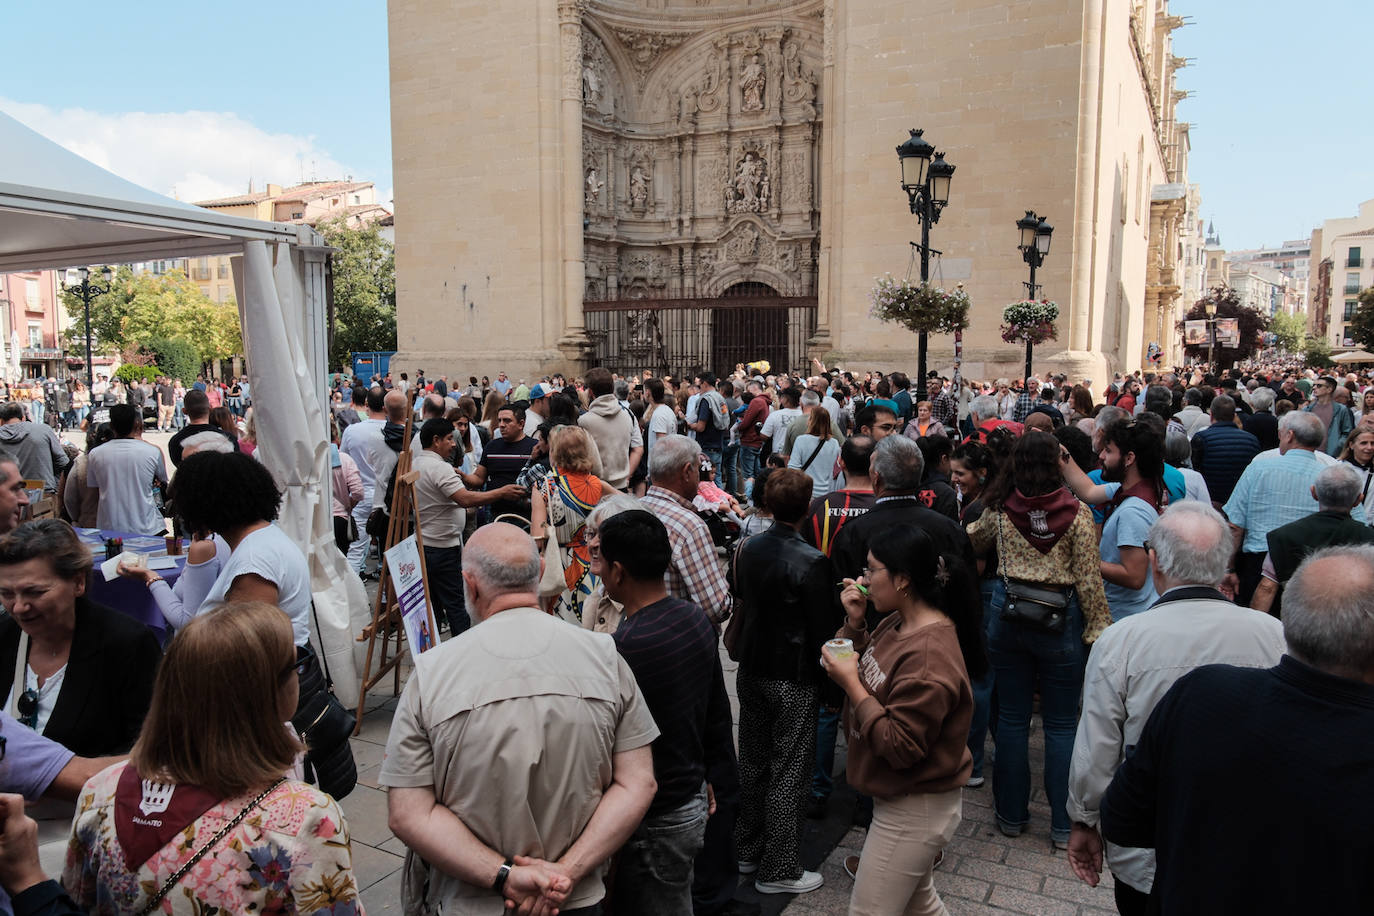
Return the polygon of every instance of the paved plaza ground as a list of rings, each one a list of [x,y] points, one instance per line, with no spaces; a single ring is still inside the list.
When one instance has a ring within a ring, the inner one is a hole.
[[[1005,838],[995,826],[990,779],[982,788],[964,790],[964,819],[936,874],[936,885],[952,916],[1011,913],[1032,916],[1102,916],[1115,913],[1109,872],[1098,888],[1087,888],[1071,874],[1064,853],[1052,849],[1049,837],[1049,811],[1042,788],[1033,790],[1030,828],[1018,838]],[[400,887],[404,848],[387,828],[385,793],[375,787],[394,706],[390,677],[369,698],[360,733],[353,743],[360,785],[343,802],[353,840],[354,868],[368,913],[400,913]],[[866,832],[850,826],[854,793],[842,784],[833,796],[827,821],[804,821],[803,860],[806,867],[820,870],[827,882],[821,889],[798,897],[758,895],[747,880],[738,896],[761,903],[765,916],[782,913],[794,916],[845,914],[853,882],[843,870],[843,857],[860,852]],[[1036,783],[1042,766],[1043,750],[1038,719],[1033,723],[1032,764]],[[722,654],[732,706],[738,722],[738,702],[735,691],[735,663]],[[843,745],[837,754],[837,768],[843,767]],[[996,752],[989,740],[989,755]]]

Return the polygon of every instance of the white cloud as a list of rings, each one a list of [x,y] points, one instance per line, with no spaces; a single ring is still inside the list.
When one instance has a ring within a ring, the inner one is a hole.
[[[315,145],[313,138],[283,133],[272,134],[233,113],[200,111],[101,113],[78,108],[57,110],[44,105],[19,102],[0,97],[0,109],[43,135],[121,177],[160,193],[191,202],[246,193],[250,175],[255,189],[263,189],[268,181],[285,186],[302,180],[343,178],[356,172]]]

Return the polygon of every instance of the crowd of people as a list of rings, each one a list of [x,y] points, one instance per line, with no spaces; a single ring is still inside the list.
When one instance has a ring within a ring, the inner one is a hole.
[[[1324,911],[1360,912],[1371,898],[1359,825],[1371,807],[1365,777],[1374,761],[1374,388],[1369,377],[1272,366],[1119,375],[1100,396],[1058,375],[1026,384],[828,370],[804,377],[740,365],[727,377],[619,376],[605,369],[539,379],[331,378],[331,462],[336,545],[361,577],[375,576],[402,453],[409,454],[430,601],[444,640],[413,658],[380,771],[392,831],[406,847],[402,912],[731,915],[758,910],[737,896],[742,875],[759,894],[808,894],[826,881],[801,849],[805,819],[832,817],[840,730],[864,848],[846,860],[851,915],[945,913],[938,869],[971,792],[990,792],[997,830],[1011,838],[1032,830],[1089,886],[1109,868],[1119,913],[1310,910],[1315,872]],[[15,673],[0,725],[0,791],[77,800],[65,871],[55,882],[39,871],[21,799],[0,795],[0,879],[16,913],[362,912],[340,798],[352,787],[346,748],[314,728],[328,685],[313,647],[307,554],[275,525],[281,488],[211,415],[208,396],[191,390],[169,477],[131,405],[110,406],[107,438],[74,460],[35,429],[7,448],[8,404],[0,409],[0,657]],[[192,537],[186,570],[171,586],[153,569],[119,566],[151,594],[172,636],[162,645],[145,626],[88,597],[92,556],[70,525],[92,510],[99,525],[159,534],[168,517]],[[34,469],[40,462],[77,511],[61,519],[23,520]],[[1047,819],[1032,812],[1031,731],[1039,710]],[[731,712],[721,648],[737,663],[738,716]]]

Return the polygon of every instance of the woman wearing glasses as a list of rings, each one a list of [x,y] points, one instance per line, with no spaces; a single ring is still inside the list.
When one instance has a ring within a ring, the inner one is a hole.
[[[81,756],[92,757],[123,753],[133,744],[147,711],[161,652],[156,636],[146,627],[130,617],[94,603],[85,596],[93,556],[67,523],[53,519],[27,522],[0,539],[0,602],[10,613],[0,624],[0,671],[12,674],[4,708],[17,720]]]
[[[297,706],[300,672],[291,621],[277,608],[264,603],[229,603],[195,619],[173,639],[157,678],[146,723],[127,761],[106,769],[87,782],[78,801],[62,883],[75,902],[90,913],[361,913],[346,820],[331,797],[288,776],[302,748],[284,724]]]
[[[956,559],[942,557],[930,535],[912,525],[896,525],[871,543],[862,582],[845,579],[841,599],[847,620],[837,635],[853,642],[853,652],[842,654],[829,642],[823,649],[821,664],[846,695],[844,722],[849,741],[847,779],[859,792],[875,797],[873,819],[859,860],[849,916],[881,916],[947,913],[933,883],[932,870],[944,846],[951,840],[961,819],[961,794],[973,768],[966,740],[975,707],[969,678],[981,676],[986,665],[979,628],[980,611],[968,582],[974,573]],[[868,601],[885,618],[870,634],[865,614]]]

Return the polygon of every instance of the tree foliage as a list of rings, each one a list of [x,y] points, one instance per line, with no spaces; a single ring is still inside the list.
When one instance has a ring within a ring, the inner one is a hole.
[[[199,352],[191,342],[183,338],[155,338],[144,342],[142,349],[160,369],[162,374],[173,379],[180,379],[188,386],[202,370],[202,363]]]
[[[132,382],[153,381],[162,372],[157,365],[144,365],[136,363],[125,362],[114,373],[114,379],[124,382],[126,385]]]
[[[349,353],[360,351],[387,351],[396,349],[395,278],[394,245],[383,237],[375,224],[360,228],[350,228],[341,219],[322,223],[319,228],[327,243],[336,250],[332,256],[334,319],[333,338],[329,356],[331,365],[350,365]]]
[[[1271,320],[1268,328],[1269,332],[1275,335],[1275,346],[1281,350],[1290,353],[1296,353],[1303,352],[1306,339],[1306,321],[1303,315],[1295,314],[1280,310]]]
[[[1223,368],[1249,358],[1263,346],[1263,332],[1269,328],[1270,322],[1269,316],[1252,307],[1242,305],[1234,289],[1228,286],[1221,285],[1212,289],[1209,295],[1197,300],[1185,315],[1185,320],[1199,320],[1209,318],[1205,309],[1210,302],[1216,305],[1216,318],[1237,318],[1241,345],[1235,348],[1217,346],[1215,350],[1216,361]],[[1210,348],[1205,344],[1199,345],[1185,345],[1185,356],[1192,360],[1207,360]],[[1181,335],[1184,330],[1184,322],[1179,322],[1176,329]]]
[[[1374,352],[1374,286],[1362,291],[1359,295],[1359,302],[1354,320],[1350,324],[1352,338],[1357,345],[1367,350]]]
[[[237,308],[232,304],[215,303],[178,269],[161,275],[135,274],[125,265],[117,269],[109,291],[91,301],[91,324],[96,340],[94,350],[109,353],[144,347],[149,341],[180,339],[192,345],[201,363],[242,354],[243,346]],[[84,351],[84,305],[74,289],[63,291],[64,306],[75,323],[68,334]]]
[[[1308,367],[1315,369],[1329,368],[1336,365],[1331,356],[1331,347],[1325,336],[1315,335],[1306,340],[1303,351],[1305,362]]]

